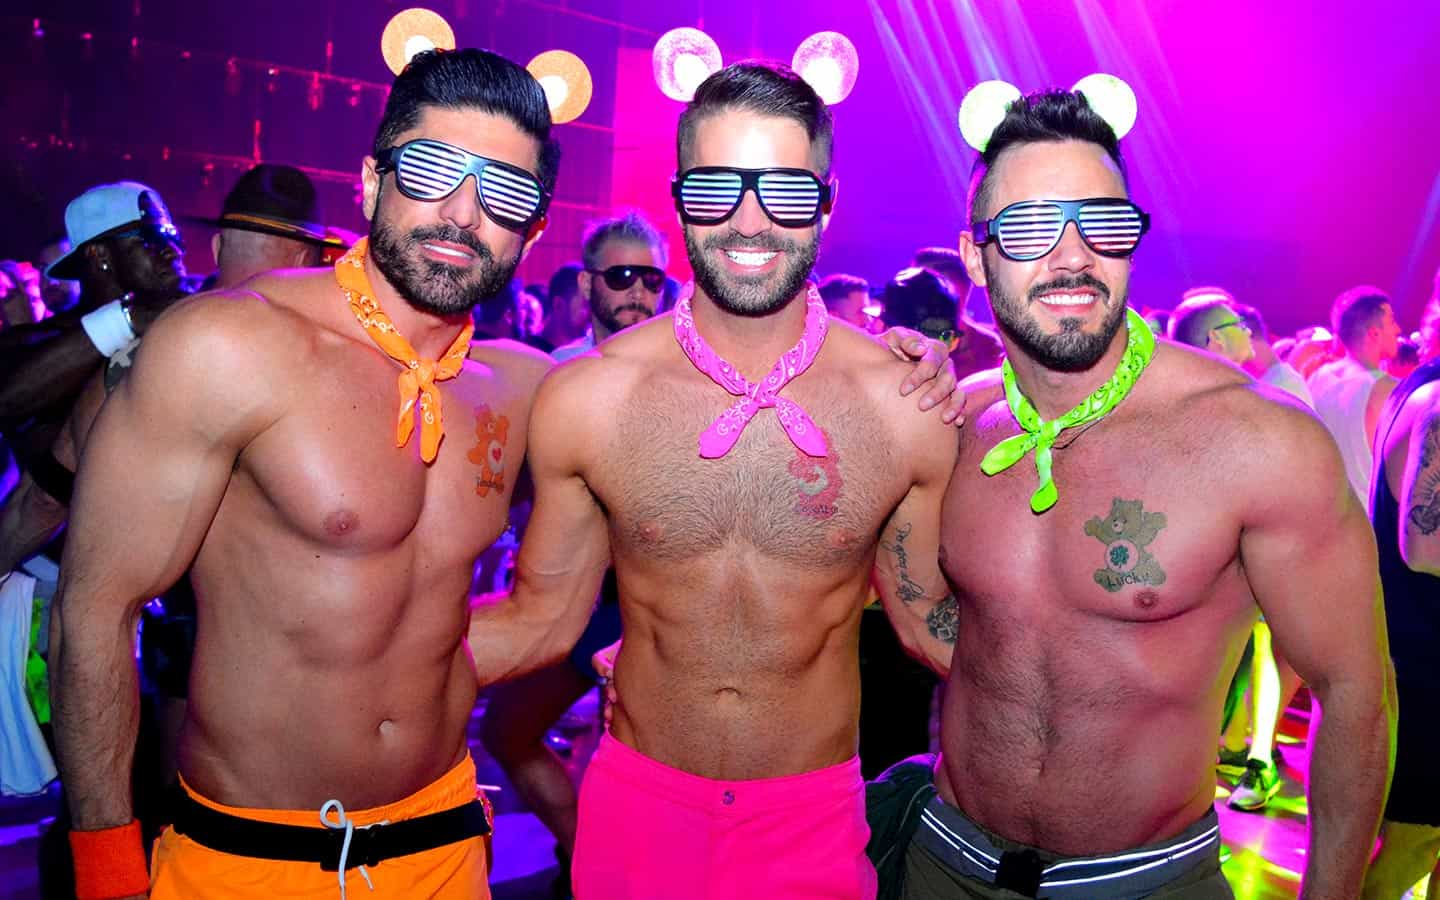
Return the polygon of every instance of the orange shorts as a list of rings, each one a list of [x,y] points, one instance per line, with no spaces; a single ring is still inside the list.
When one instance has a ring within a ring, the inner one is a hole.
[[[207,848],[167,827],[155,844],[152,859],[152,900],[171,900],[303,898],[334,900],[340,896],[338,872],[324,871],[315,863],[270,860],[229,854]],[[488,900],[486,838],[477,837],[414,854],[387,859],[366,869],[374,886],[373,894],[357,867],[345,872],[348,897],[364,900],[383,898],[437,898],[441,900]],[[461,806],[477,798],[476,776],[474,762],[468,756],[438,780],[414,794],[397,802],[369,809],[344,811],[357,827],[384,820],[395,822]],[[262,822],[321,828],[318,810],[281,810],[228,807],[196,794],[182,779],[181,785],[193,800],[220,812]]]

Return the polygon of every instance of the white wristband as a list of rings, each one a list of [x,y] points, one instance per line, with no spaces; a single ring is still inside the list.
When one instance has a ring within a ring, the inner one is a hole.
[[[136,339],[120,300],[114,300],[81,317],[81,324],[92,343],[100,354],[107,359]]]

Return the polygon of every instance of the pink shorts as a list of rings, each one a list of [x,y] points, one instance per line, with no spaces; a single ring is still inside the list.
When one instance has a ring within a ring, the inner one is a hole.
[[[877,888],[875,872],[864,852],[870,833],[865,818],[864,787],[858,757],[838,765],[799,775],[755,780],[719,781],[701,777],[661,764],[605,734],[586,770],[580,791],[578,835],[572,871],[575,900],[874,900]]]

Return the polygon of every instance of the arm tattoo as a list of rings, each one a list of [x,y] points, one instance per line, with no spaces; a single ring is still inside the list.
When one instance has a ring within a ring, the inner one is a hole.
[[[1143,501],[1114,498],[1111,509],[1105,517],[1093,517],[1084,524],[1084,531],[1105,545],[1105,568],[1094,570],[1093,577],[1096,583],[1110,592],[1119,592],[1124,586],[1143,584],[1158,586],[1166,581],[1166,573],[1147,548],[1159,535],[1168,522],[1164,513],[1143,511]]]
[[[1440,471],[1427,473],[1423,471],[1440,461],[1440,416],[1432,420],[1426,432],[1421,452],[1421,472],[1417,473],[1417,481],[1423,481],[1425,486],[1416,492],[1417,503],[1411,508],[1409,518],[1412,525],[1423,535],[1428,536],[1440,529]],[[1418,499],[1428,492],[1428,499],[1422,502]]]
[[[896,556],[897,582],[897,595],[906,605],[924,597],[924,588],[910,576],[908,565],[908,554],[903,544],[912,531],[912,525],[908,522],[896,529],[893,545],[881,542],[881,548],[892,553]]]
[[[958,604],[954,594],[948,594],[926,615],[926,623],[931,635],[941,641],[948,644],[954,644],[958,634]]]

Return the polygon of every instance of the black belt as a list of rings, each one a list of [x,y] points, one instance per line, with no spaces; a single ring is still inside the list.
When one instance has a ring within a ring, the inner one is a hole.
[[[261,822],[224,813],[203,805],[182,791],[175,805],[173,826],[176,832],[212,850],[235,855],[273,860],[318,863],[323,871],[338,871],[347,829],[299,826]],[[350,845],[344,867],[373,866],[386,859],[409,855],[492,833],[483,804],[477,799],[458,807],[397,822],[353,828]]]

